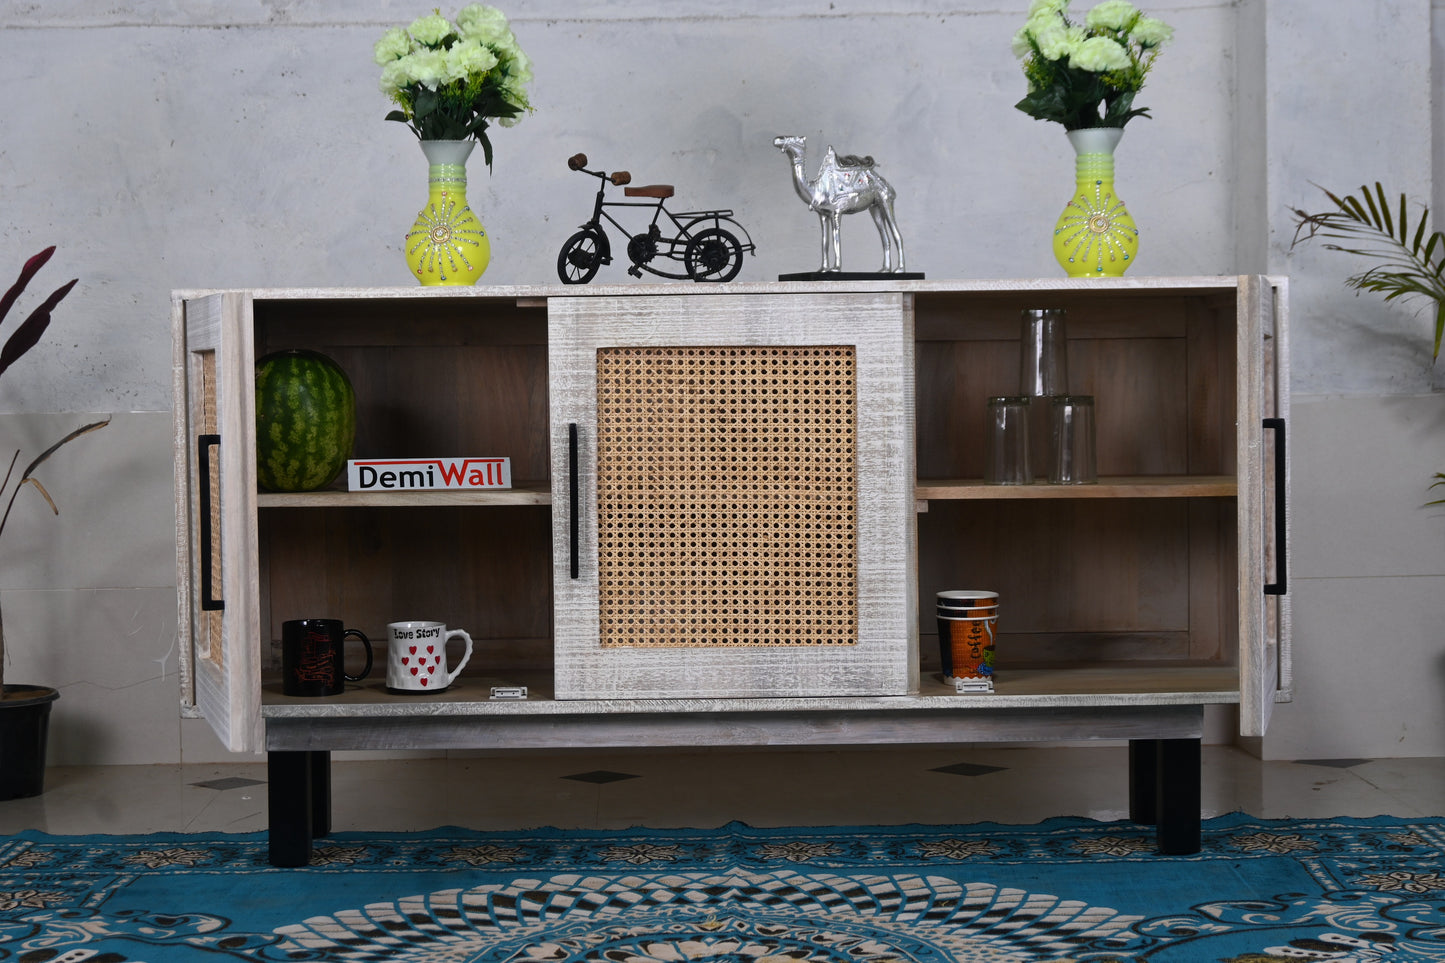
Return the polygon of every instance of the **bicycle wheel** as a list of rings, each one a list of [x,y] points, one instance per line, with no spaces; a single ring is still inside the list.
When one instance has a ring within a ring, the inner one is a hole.
[[[720,228],[709,228],[697,233],[687,245],[684,254],[684,262],[689,276],[696,281],[726,282],[736,277],[742,266],[742,246],[733,234]]]
[[[595,277],[603,261],[606,240],[594,230],[584,229],[571,236],[562,247],[557,260],[557,269],[560,280],[565,284],[586,284]]]

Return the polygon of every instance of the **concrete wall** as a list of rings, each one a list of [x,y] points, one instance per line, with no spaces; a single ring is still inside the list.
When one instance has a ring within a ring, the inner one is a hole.
[[[1295,702],[1280,707],[1263,747],[1268,756],[1290,758],[1441,754],[1445,749],[1445,642],[1439,629],[1445,610],[1445,513],[1426,504],[1434,471],[1445,471],[1445,397],[1432,393],[1436,371],[1430,359],[1431,317],[1414,307],[1394,307],[1342,287],[1339,279],[1364,267],[1363,261],[1316,245],[1292,248],[1291,206],[1323,210],[1318,184],[1340,193],[1382,180],[1394,197],[1403,192],[1428,205],[1439,186],[1434,159],[1438,111],[1432,49],[1445,22],[1440,6],[1423,3],[1314,4],[1265,2],[1264,120],[1267,166],[1259,203],[1269,223],[1265,262],[1241,265],[1290,275],[1294,335],[1293,370]]]
[[[387,122],[369,49],[380,32],[427,9],[397,0],[202,2],[64,0],[0,6],[0,278],[48,243],[61,248],[35,289],[81,277],[43,344],[0,380],[0,435],[30,453],[91,413],[116,413],[112,426],[60,454],[44,474],[61,516],[24,492],[0,546],[0,602],[13,646],[8,677],[59,684],[52,759],[67,763],[174,762],[222,755],[202,722],[177,718],[171,489],[169,291],[182,287],[409,284],[399,240],[424,198],[425,165],[409,131]],[[1295,359],[1295,583],[1297,702],[1280,708],[1262,751],[1281,757],[1444,754],[1440,589],[1445,587],[1445,512],[1424,507],[1445,421],[1426,345],[1427,321],[1341,286],[1352,260],[1314,247],[1291,250],[1291,207],[1320,207],[1319,183],[1340,191],[1379,179],[1426,202],[1439,196],[1432,79],[1445,13],[1430,1],[1160,0],[1146,7],[1177,27],[1140,100],[1155,116],[1131,124],[1118,154],[1119,187],[1144,232],[1137,274],[1285,273],[1292,277]],[[739,279],[762,280],[817,264],[817,223],[794,196],[774,135],[808,134],[811,148],[874,154],[895,186],[910,266],[934,278],[1057,276],[1047,234],[1068,187],[1073,161],[1061,131],[1013,109],[1025,86],[1008,46],[1026,0],[740,0],[725,9],[701,0],[624,0],[584,7],[561,0],[514,0],[505,7],[536,66],[535,116],[494,134],[498,160],[491,175],[474,156],[469,195],[494,237],[487,283],[551,283],[557,248],[589,211],[591,183],[564,166],[574,151],[644,182],[675,183],[682,206],[732,206],[760,247]],[[861,218],[844,225],[844,266],[870,269],[879,258],[873,227]],[[628,280],[616,265],[602,279]]]

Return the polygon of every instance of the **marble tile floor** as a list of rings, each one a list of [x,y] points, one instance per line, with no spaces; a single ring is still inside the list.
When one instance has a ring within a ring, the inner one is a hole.
[[[828,751],[655,751],[363,758],[338,754],[333,761],[334,830],[407,831],[454,825],[480,829],[678,827],[710,828],[735,820],[756,826],[1003,822],[1028,825],[1051,816],[1075,815],[1107,820],[1127,818],[1127,750],[1121,746],[1078,748],[882,748]],[[259,763],[51,768],[44,793],[38,797],[0,802],[0,833],[34,829],[60,834],[263,830],[267,824],[266,768]],[[1206,746],[1203,755],[1203,813],[1206,817],[1237,811],[1270,818],[1392,815],[1445,816],[1445,758],[1262,761],[1230,746]]]

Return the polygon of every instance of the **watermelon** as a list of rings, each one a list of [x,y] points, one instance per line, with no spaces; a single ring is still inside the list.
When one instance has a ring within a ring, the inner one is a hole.
[[[351,454],[355,428],[355,395],[349,379],[341,367],[324,355],[311,350],[293,349],[268,354],[256,362],[255,383],[257,478],[262,490],[292,492],[315,490],[329,485],[344,467]]]

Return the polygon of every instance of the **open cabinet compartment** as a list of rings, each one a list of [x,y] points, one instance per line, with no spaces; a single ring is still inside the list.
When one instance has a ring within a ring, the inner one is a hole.
[[[996,692],[1001,695],[1109,692],[1159,699],[1186,696],[1232,702],[1254,672],[1277,673],[1278,603],[1264,601],[1261,573],[1273,570],[1273,440],[1260,424],[1288,403],[1275,389],[1275,289],[1258,278],[1226,286],[1172,286],[1164,279],[1148,286],[924,293],[916,295],[919,539],[918,603],[924,693],[941,688],[934,600],[938,591],[966,588],[999,591]],[[1070,393],[1096,398],[1099,484],[1006,486],[984,484],[985,414],[988,397],[1019,394],[1021,313],[1028,308],[1065,309]],[[1250,710],[1255,720],[1268,715],[1261,690]]]
[[[185,496],[192,517],[199,522],[203,500],[213,521],[192,526],[182,554],[212,560],[205,579],[201,562],[185,568],[182,593],[195,641],[189,667],[196,702],[214,725],[230,749],[258,748],[261,700],[284,700],[278,678],[282,622],[299,618],[336,618],[368,635],[377,654],[371,676],[345,698],[385,698],[386,626],[391,621],[429,619],[469,631],[476,649],[455,691],[472,679],[514,672],[550,672],[552,657],[546,324],[541,302],[515,298],[360,298],[291,292],[234,292],[188,299],[179,309],[176,323],[185,329],[184,377],[187,436],[177,447],[188,465]],[[260,493],[255,482],[254,361],[288,347],[315,350],[335,360],[351,379],[358,403],[354,458],[507,456],[512,464],[512,489],[470,492],[348,492],[344,474],[320,492]],[[359,669],[359,647],[348,646],[348,672]]]
[[[291,618],[334,617],[367,634],[378,652],[370,683],[384,683],[386,624],[396,620],[436,620],[468,631],[477,646],[464,675],[493,675],[500,671],[549,669],[551,662],[549,467],[545,443],[547,417],[545,315],[541,307],[519,308],[515,301],[471,300],[394,301],[258,300],[254,306],[255,356],[289,348],[309,348],[333,358],[349,375],[357,398],[357,434],[352,458],[505,456],[511,458],[513,489],[481,492],[346,493],[344,475],[330,487],[335,494],[259,495],[262,637],[272,644],[266,666],[278,667],[281,623]],[[453,642],[450,662],[455,663],[460,643]]]
[[[984,588],[1000,591],[999,683],[1006,685],[1009,669],[1093,665],[1128,667],[1159,664],[1236,665],[1237,655],[1235,512],[1235,299],[1232,292],[1200,298],[1030,295],[918,300],[919,475],[925,479],[957,480],[959,498],[933,497],[920,521],[920,608],[926,653],[937,666],[934,593],[951,588]],[[1069,392],[1095,397],[1099,486],[1054,486],[1041,479],[1025,489],[981,485],[987,397],[1019,394],[1020,313],[1029,307],[1066,307]],[[1221,493],[1191,497],[1195,490]]]

